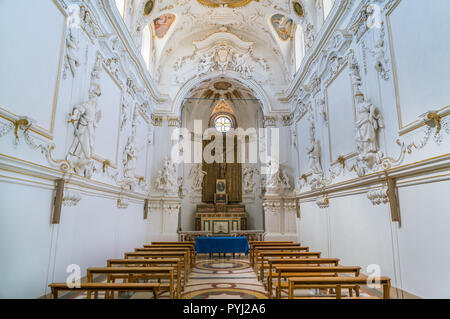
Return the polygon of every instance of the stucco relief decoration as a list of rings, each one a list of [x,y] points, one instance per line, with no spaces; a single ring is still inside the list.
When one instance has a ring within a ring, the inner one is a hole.
[[[200,4],[212,7],[217,7],[226,6],[232,8],[245,6],[246,5],[253,1],[254,0],[197,0]],[[260,0],[255,0],[258,1]]]
[[[377,72],[381,78],[385,80],[389,80],[390,76],[389,64],[389,60],[387,56],[385,44],[385,31],[384,22],[382,22],[378,28],[373,28],[375,33],[375,39],[374,48],[370,51],[373,55],[375,59],[374,67]]]
[[[268,172],[271,172],[266,176],[265,183],[265,189],[268,194],[275,194],[284,192],[290,190],[291,188],[289,177],[286,171],[280,167],[278,170],[272,169],[277,165],[271,161],[268,166]]]
[[[370,190],[367,194],[367,198],[370,200],[373,205],[376,205],[385,204],[389,202],[389,199],[387,193],[387,187],[385,186],[382,187]]]
[[[316,205],[320,208],[322,209],[330,207],[329,206],[329,200],[327,196],[325,195],[322,196],[317,198],[316,201]]]
[[[316,95],[315,100],[316,106],[318,110],[318,113],[324,122],[327,122],[328,120],[327,109],[325,96],[323,90]]]
[[[75,28],[69,28],[69,30],[65,41],[66,49],[66,53],[64,59],[65,63],[64,64],[63,79],[66,79],[68,70],[70,70],[72,77],[75,77],[77,69],[80,65],[80,60],[78,56],[79,40],[75,37],[74,32]]]
[[[202,170],[202,165],[200,164],[195,164],[191,169],[191,174],[192,178],[191,185],[191,190],[194,192],[201,192],[202,188],[203,178],[208,173]]]
[[[82,198],[80,194],[77,192],[64,192],[64,195],[62,200],[63,206],[69,207],[73,207],[78,205]]]
[[[444,137],[450,135],[450,120],[448,116],[441,117],[438,112],[433,110],[425,113],[420,116],[419,120],[426,124],[426,125],[419,140],[414,139],[407,141],[404,139],[397,139],[396,142],[400,149],[400,154],[398,158],[384,157],[381,164],[383,169],[389,169],[402,163],[407,154],[411,154],[415,150],[420,150],[426,147],[432,139],[435,143],[435,144],[439,146],[443,143]]]
[[[99,83],[102,66],[102,59],[100,55],[98,55],[94,68],[91,74],[91,84],[89,92],[89,99],[87,101],[75,106],[69,116],[69,121],[72,125],[74,130],[74,134],[72,142],[67,154],[66,159],[77,174],[90,178],[93,172],[93,164],[92,155],[94,147],[95,135],[95,129],[101,117],[101,112],[97,108],[98,97],[102,95]]]
[[[126,145],[123,152],[122,162],[123,166],[123,178],[121,182],[123,187],[129,187],[130,190],[133,190],[136,183],[136,179],[135,175],[136,165],[138,157],[138,150],[136,146],[136,126],[135,128],[136,123],[134,121],[133,125],[132,134],[128,137]]]
[[[315,126],[313,121],[311,121],[310,126],[310,144],[307,148],[307,153],[309,160],[309,167],[311,171],[312,175],[308,183],[310,184],[313,189],[319,188],[319,187],[323,186],[324,175],[321,163],[321,150],[320,145],[315,136]]]
[[[314,44],[316,37],[316,32],[313,24],[309,23],[308,22],[304,30],[305,42],[306,50],[309,50]]]
[[[170,160],[171,159],[166,159],[163,165],[163,167],[159,170],[158,175],[156,179],[156,186],[157,190],[166,193],[173,194],[177,194],[179,190],[178,180],[177,178],[176,167],[175,163]]]
[[[258,58],[253,55],[253,42],[246,42],[229,32],[223,26],[220,31],[212,34],[202,41],[193,41],[195,48],[194,53],[190,56],[179,57],[174,65],[174,69],[177,73],[177,83],[183,83],[186,77],[190,77],[185,73],[193,73],[197,76],[213,72],[225,73],[229,71],[238,72],[243,78],[254,78],[254,71],[268,71],[269,67],[268,62],[263,58]],[[192,71],[192,65],[196,66]],[[267,74],[264,78],[267,80]],[[190,67],[191,71],[187,68]]]
[[[245,166],[243,169],[243,189],[246,194],[249,194],[254,192],[256,183],[255,180],[255,176],[257,173],[257,169],[253,167],[249,166]]]
[[[358,176],[363,176],[370,171],[378,169],[383,157],[383,154],[380,150],[378,136],[380,129],[384,127],[384,120],[379,109],[370,102],[365,100],[364,96],[360,91],[356,95],[357,102],[358,120],[356,123],[356,136],[357,150],[358,154],[356,160],[351,169],[355,170]]]
[[[52,152],[55,150],[56,146],[54,143],[47,143],[39,141],[31,135],[30,128],[34,125],[35,121],[27,116],[18,116],[14,122],[5,124],[6,123],[0,123],[0,138],[12,132],[14,136],[13,145],[15,148],[19,146],[21,136],[25,142],[27,146],[34,150],[39,150],[42,155],[44,155],[48,162],[52,167],[56,167],[65,172],[69,170],[70,165],[65,159],[57,160],[53,159]]]

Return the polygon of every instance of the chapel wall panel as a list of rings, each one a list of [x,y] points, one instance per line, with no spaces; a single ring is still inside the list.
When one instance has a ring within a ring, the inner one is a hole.
[[[448,31],[450,27],[448,16],[450,9],[450,2],[445,0],[435,0],[431,6],[427,0],[413,1],[400,0],[388,13],[387,20],[397,97],[398,122],[400,129],[418,121],[418,117],[430,110],[440,110],[450,105],[450,94],[448,88],[450,84],[450,61],[447,56],[450,49],[450,42],[443,40],[448,38]]]
[[[3,44],[0,53],[0,93],[0,108],[6,111],[8,115],[17,116],[27,116],[36,121],[35,125],[47,136],[52,136],[54,127],[54,119],[57,103],[58,90],[60,83],[60,73],[63,61],[64,41],[66,29],[66,15],[57,2],[53,0],[36,1],[30,0],[23,1],[5,0],[0,3],[0,40]]]

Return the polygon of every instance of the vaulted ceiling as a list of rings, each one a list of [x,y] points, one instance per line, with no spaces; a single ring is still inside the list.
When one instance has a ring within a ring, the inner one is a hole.
[[[265,89],[274,92],[284,89],[293,78],[295,71],[292,39],[296,24],[315,23],[316,0],[184,0],[129,0],[128,9],[131,17],[127,23],[134,38],[138,40],[145,26],[151,25],[154,33],[159,33],[154,37],[152,61],[154,67],[150,71],[161,91],[170,95],[174,96],[185,79],[177,80],[176,71],[176,64],[179,59],[189,57],[196,54],[193,42],[203,40],[212,34],[223,31],[233,34],[244,41],[253,43],[252,48],[252,54],[255,60],[267,62],[267,79],[260,83]],[[154,21],[163,15],[162,24],[155,29]],[[301,5],[301,10],[298,9],[297,3]]]

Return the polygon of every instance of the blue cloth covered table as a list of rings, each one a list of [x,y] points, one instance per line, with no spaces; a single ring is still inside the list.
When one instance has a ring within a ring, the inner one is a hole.
[[[199,253],[245,253],[246,256],[249,251],[249,246],[248,241],[246,237],[196,237],[196,252]]]

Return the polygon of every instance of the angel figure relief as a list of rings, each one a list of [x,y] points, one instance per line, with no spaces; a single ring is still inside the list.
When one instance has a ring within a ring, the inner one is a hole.
[[[97,125],[101,118],[101,111],[97,109],[97,103],[98,97],[102,94],[97,90],[91,90],[89,100],[74,107],[71,114],[70,113],[68,122],[71,123],[74,129],[74,137],[66,158],[77,174],[90,178],[92,175],[92,152],[94,148],[95,132]]]

